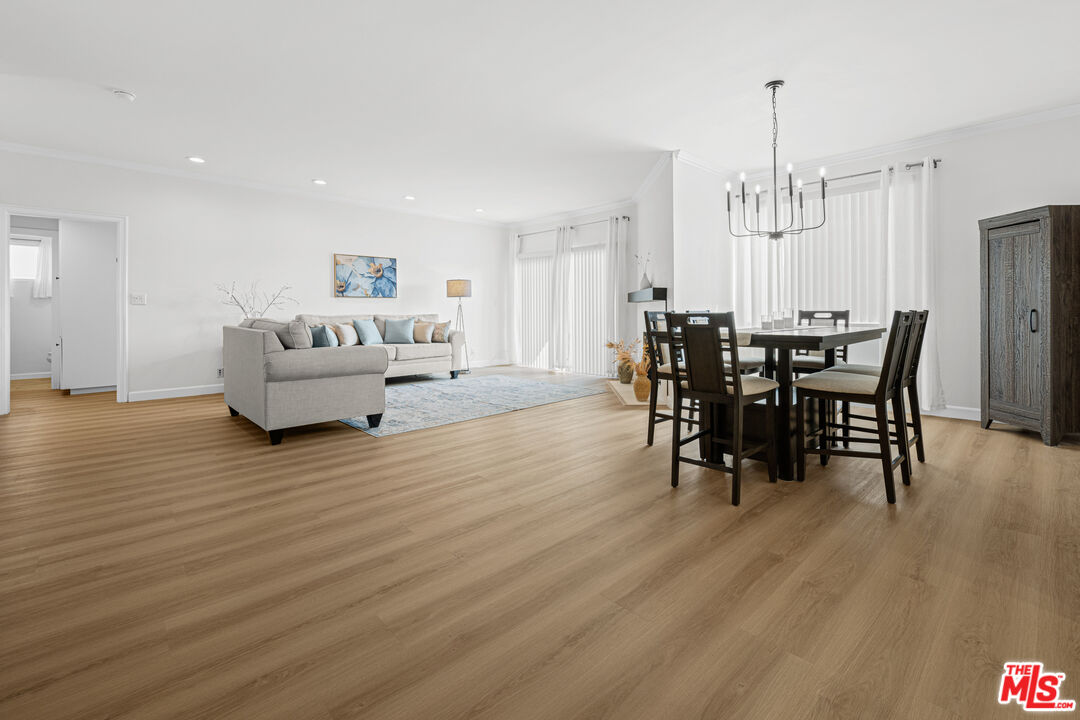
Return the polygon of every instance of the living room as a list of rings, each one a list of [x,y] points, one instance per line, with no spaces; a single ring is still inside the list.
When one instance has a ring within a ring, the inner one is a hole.
[[[1080,214],[1080,103],[1071,38],[1080,10],[1068,2],[970,8],[921,2],[886,10],[840,1],[813,8],[712,5],[343,4],[315,6],[13,2],[0,9],[7,32],[0,78],[0,278],[0,716],[16,718],[675,717],[1014,717],[1029,709],[1073,709],[1080,675],[1080,385]],[[1020,689],[1034,662],[1059,692],[1041,698]],[[744,33],[768,14],[784,18],[767,44]]]

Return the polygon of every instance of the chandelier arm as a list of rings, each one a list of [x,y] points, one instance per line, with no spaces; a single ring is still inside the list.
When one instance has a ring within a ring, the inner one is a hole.
[[[826,220],[827,213],[826,204],[824,200],[822,202],[822,218],[821,222],[816,225],[812,227],[806,229],[812,230],[817,229],[821,227],[825,224]]]
[[[747,237],[751,237],[751,235],[744,234],[735,232],[732,227],[731,218],[731,213],[729,210],[728,215],[728,225],[729,235],[733,237],[742,238]]]

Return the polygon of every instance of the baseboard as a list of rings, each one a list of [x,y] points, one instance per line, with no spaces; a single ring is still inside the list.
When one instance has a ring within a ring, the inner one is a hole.
[[[128,397],[131,402],[176,398],[212,394],[219,394],[224,392],[223,384],[168,388],[138,391],[130,391]]]
[[[11,380],[35,379],[44,378],[51,378],[51,371],[43,371],[45,372],[22,373],[11,373]]]
[[[954,406],[948,405],[941,409],[930,411],[924,411],[923,414],[949,418],[979,421],[981,416],[980,409],[960,406]]]

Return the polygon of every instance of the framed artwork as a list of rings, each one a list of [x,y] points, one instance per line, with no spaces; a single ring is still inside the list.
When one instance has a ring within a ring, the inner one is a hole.
[[[334,253],[333,258],[333,279],[334,285],[333,296],[340,297],[397,298],[396,258],[343,254]]]

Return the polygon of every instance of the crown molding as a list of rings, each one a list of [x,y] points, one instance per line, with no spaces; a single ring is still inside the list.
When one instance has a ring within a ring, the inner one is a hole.
[[[638,188],[633,194],[631,198],[632,202],[637,202],[650,189],[657,179],[668,163],[672,161],[678,151],[663,151]]]
[[[883,145],[874,146],[850,152],[819,157],[795,164],[797,170],[831,165],[839,165],[877,158],[932,146],[945,144],[968,138],[996,132],[1026,127],[1080,115],[1080,103],[1066,105],[1027,113],[1012,115],[962,126]],[[771,168],[759,168],[747,173],[748,180],[755,180],[770,174]]]
[[[737,173],[729,168],[715,166],[711,165],[706,161],[683,150],[676,150],[673,154],[674,159],[706,172],[723,177],[729,178]]]
[[[635,201],[633,198],[627,198],[620,201],[553,214],[518,222],[509,223],[505,226],[514,232],[519,232],[531,229],[535,226],[556,225],[566,222],[579,220],[583,217],[608,213],[619,210],[625,210],[633,205]]]
[[[312,200],[337,203],[401,214],[489,227],[504,228],[508,223],[470,217],[428,212],[422,210],[401,208],[330,193],[304,190],[230,177],[176,169],[142,163],[107,158],[75,152],[23,144],[0,140],[0,151],[116,168],[131,171],[165,176],[205,183],[227,186]]]

